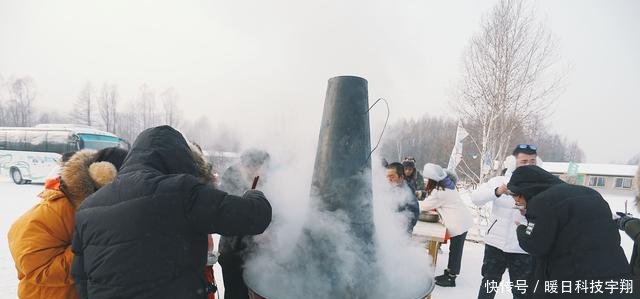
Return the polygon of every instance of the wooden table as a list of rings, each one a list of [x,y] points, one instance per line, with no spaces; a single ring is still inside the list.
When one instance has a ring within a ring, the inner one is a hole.
[[[441,243],[444,242],[446,231],[446,227],[441,223],[432,223],[428,222],[418,221],[416,225],[413,230],[413,239],[425,244],[429,254],[432,259],[432,265],[435,272],[438,250]],[[427,299],[431,299],[431,296],[428,296]]]

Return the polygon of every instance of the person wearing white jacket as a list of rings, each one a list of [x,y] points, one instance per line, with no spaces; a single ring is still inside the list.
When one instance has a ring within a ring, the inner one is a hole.
[[[517,223],[526,223],[526,219],[516,205],[515,201],[508,193],[507,184],[515,168],[526,165],[536,165],[540,161],[537,156],[537,149],[534,145],[524,144],[519,144],[505,162],[506,171],[503,175],[492,178],[487,182],[481,185],[471,193],[471,201],[478,206],[482,206],[488,203],[492,203],[492,213],[485,239],[485,249],[481,273],[483,277],[479,292],[478,299],[493,299],[499,288],[491,286],[498,286],[506,269],[509,269],[509,276],[512,285],[519,285],[523,287],[512,288],[513,299],[525,298],[527,285],[533,270],[533,264],[532,259],[519,245],[516,233]]]
[[[428,196],[424,201],[420,202],[420,210],[427,210],[436,209],[441,216],[450,236],[449,255],[447,269],[444,270],[444,274],[436,277],[436,284],[445,287],[455,287],[455,280],[460,271],[463,249],[468,229],[472,226],[473,222],[471,213],[462,201],[458,192],[455,187],[456,178],[455,173],[446,171],[439,166],[434,164],[429,163],[424,166],[423,172],[423,176],[428,179],[426,189]]]

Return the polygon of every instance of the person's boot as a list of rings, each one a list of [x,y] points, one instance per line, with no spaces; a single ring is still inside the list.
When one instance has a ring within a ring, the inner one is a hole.
[[[435,277],[436,280],[442,280],[449,276],[450,274],[451,276],[451,273],[449,269],[444,269],[444,274]]]
[[[435,284],[442,287],[454,287],[456,286],[455,281],[457,275],[452,274],[449,270],[450,269],[445,269],[443,275],[437,276],[435,278]]]

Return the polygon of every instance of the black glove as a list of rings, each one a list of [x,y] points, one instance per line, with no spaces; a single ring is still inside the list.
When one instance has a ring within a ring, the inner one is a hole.
[[[625,227],[626,225],[629,221],[634,219],[635,218],[631,217],[631,214],[627,214],[622,212],[617,212],[615,213],[621,217],[615,220],[617,225],[620,230],[625,230]]]
[[[259,191],[260,190],[250,189],[252,190],[247,190],[242,197],[243,199],[258,200],[266,200],[266,198],[263,192]]]

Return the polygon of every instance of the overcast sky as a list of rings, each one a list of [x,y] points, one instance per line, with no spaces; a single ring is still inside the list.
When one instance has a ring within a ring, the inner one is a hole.
[[[379,97],[387,98],[391,106],[391,121],[403,117],[419,117],[425,114],[452,115],[449,103],[452,86],[460,76],[461,58],[471,36],[479,30],[480,18],[498,1],[229,1],[0,1],[0,76],[29,76],[34,78],[38,88],[37,106],[40,110],[71,106],[86,80],[99,87],[105,81],[117,84],[124,102],[135,98],[139,86],[145,83],[158,92],[172,86],[178,91],[184,114],[192,119],[206,113],[214,123],[222,123],[245,130],[273,126],[287,134],[288,130],[309,133],[301,128],[311,128],[316,139],[321,115],[327,79],[337,75],[359,75],[369,80],[370,102]],[[571,67],[566,90],[553,107],[548,123],[555,131],[579,142],[590,162],[625,161],[640,151],[640,136],[638,129],[640,66],[640,1],[629,0],[597,1],[545,1],[534,2],[539,14],[558,39],[562,58]],[[383,121],[384,109],[371,115],[373,124]]]

